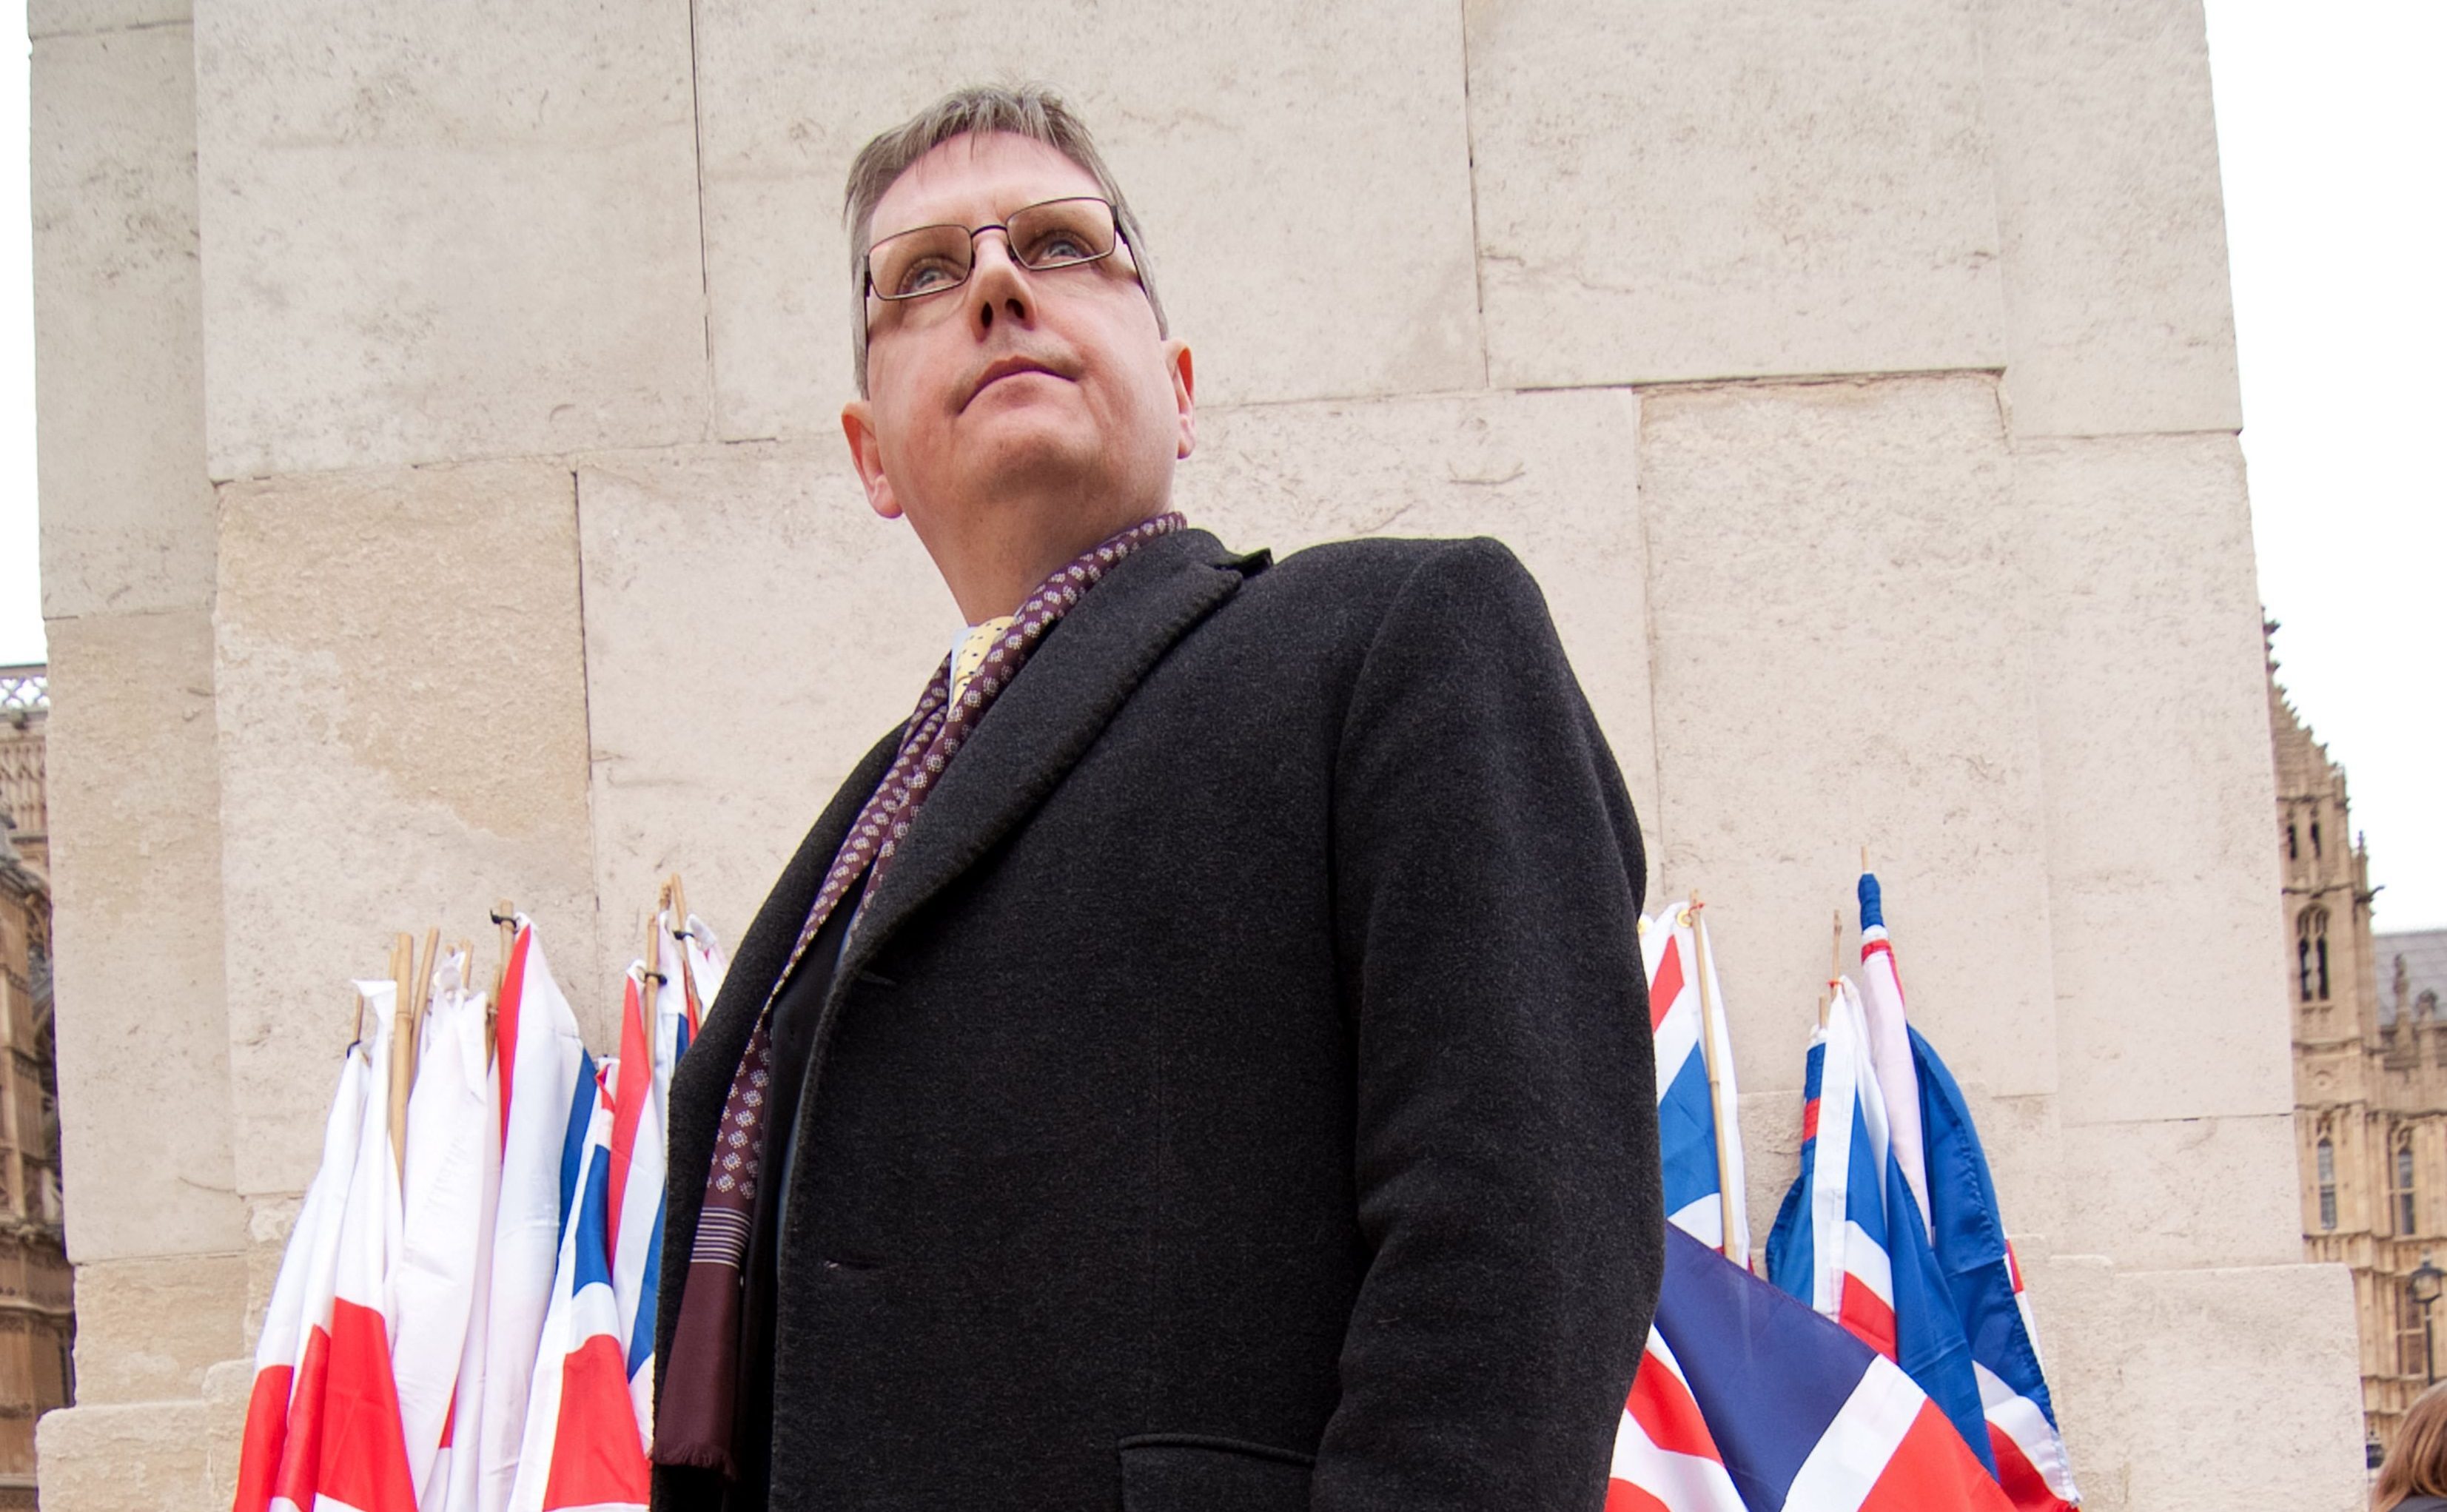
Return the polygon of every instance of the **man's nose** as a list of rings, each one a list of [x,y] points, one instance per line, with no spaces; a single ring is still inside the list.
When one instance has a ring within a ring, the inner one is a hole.
[[[974,261],[970,280],[970,305],[975,332],[981,335],[1002,318],[1027,325],[1033,317],[1032,294],[1023,271],[1010,255],[1008,235],[997,228],[979,233],[975,239]]]

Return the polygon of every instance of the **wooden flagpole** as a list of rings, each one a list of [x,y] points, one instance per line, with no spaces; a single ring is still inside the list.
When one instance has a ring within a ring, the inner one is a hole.
[[[506,984],[506,971],[515,947],[516,926],[515,906],[508,898],[495,900],[491,913],[499,934],[499,955],[491,998],[486,1010],[486,1040],[488,1054],[496,1051],[500,1006]],[[509,1088],[502,1087],[500,1095],[506,1100]]]
[[[668,877],[666,886],[673,923],[673,934],[682,941],[679,955],[684,998],[692,1038],[700,1030],[703,1011],[692,970],[689,962],[686,942],[691,935],[690,917],[680,874],[674,872]]]
[[[1715,1125],[1712,1129],[1720,1190],[1720,1253],[1731,1258],[1730,1246],[1737,1198],[1732,1187],[1727,1133],[1728,1125],[1737,1126],[1738,1109],[1728,1112],[1721,1098],[1721,1075],[1717,1049],[1717,1025],[1720,1008],[1715,999],[1712,973],[1704,928],[1698,917],[1705,905],[1695,889],[1684,920],[1692,928],[1700,1001],[1700,1043]]]
[[[391,961],[391,974],[395,990],[393,1014],[393,1040],[389,1069],[389,1130],[394,1160],[404,1173],[406,1110],[414,1071],[412,1036],[409,1032],[410,1005],[415,966],[415,947],[412,936],[402,934],[395,936]]]

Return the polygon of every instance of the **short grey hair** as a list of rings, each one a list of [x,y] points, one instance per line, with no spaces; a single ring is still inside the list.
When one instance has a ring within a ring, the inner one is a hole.
[[[1145,236],[1120,187],[1096,148],[1087,126],[1050,86],[1031,84],[1015,85],[971,85],[943,96],[905,123],[874,138],[859,152],[849,171],[844,197],[844,217],[848,226],[854,313],[852,331],[855,378],[860,395],[867,393],[867,350],[865,310],[865,258],[871,247],[873,212],[892,184],[917,161],[937,146],[962,134],[1000,132],[1022,136],[1052,147],[1088,172],[1113,208],[1117,226],[1129,246],[1140,282],[1155,316],[1160,334],[1168,334],[1168,325],[1157,292]]]

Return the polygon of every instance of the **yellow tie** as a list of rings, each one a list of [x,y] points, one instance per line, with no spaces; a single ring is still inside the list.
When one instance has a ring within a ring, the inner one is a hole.
[[[988,619],[967,629],[955,648],[950,673],[950,696],[956,700],[960,697],[970,680],[977,674],[996,640],[1015,622],[1014,616],[1006,615]]]

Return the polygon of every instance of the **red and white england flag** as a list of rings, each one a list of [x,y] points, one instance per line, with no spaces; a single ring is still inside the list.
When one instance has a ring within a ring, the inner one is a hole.
[[[415,1493],[402,1435],[399,1399],[391,1368],[393,1299],[389,1275],[401,1242],[401,1194],[387,1097],[377,1086],[370,1087],[340,1224],[334,1289],[329,1315],[328,1365],[323,1372],[311,1497],[295,1501],[300,1512],[415,1512]],[[395,990],[390,983],[360,984],[375,1031],[370,1037],[370,1065],[389,1066]]]
[[[330,1108],[319,1164],[300,1206],[279,1268],[256,1349],[256,1370],[242,1439],[235,1512],[270,1512],[290,1427],[293,1389],[303,1365],[310,1335],[321,1341],[315,1350],[318,1361],[327,1354],[330,1306],[335,1276],[340,1216],[352,1173],[370,1073],[365,1048],[350,1047]]]

